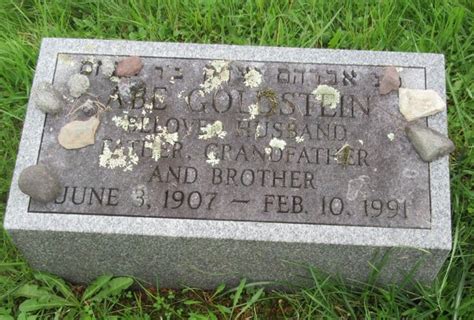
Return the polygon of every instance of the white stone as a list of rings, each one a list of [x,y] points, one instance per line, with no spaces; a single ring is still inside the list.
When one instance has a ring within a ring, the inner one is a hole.
[[[438,113],[445,110],[446,106],[445,102],[435,90],[423,90],[417,89],[399,88],[399,105],[400,111],[406,119],[407,121],[411,121]]]

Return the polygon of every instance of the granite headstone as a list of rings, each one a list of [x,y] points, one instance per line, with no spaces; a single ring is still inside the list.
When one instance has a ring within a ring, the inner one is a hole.
[[[239,279],[300,282],[309,281],[306,265],[356,281],[365,281],[375,265],[385,261],[379,276],[381,283],[400,282],[409,273],[418,281],[429,282],[435,277],[451,248],[451,230],[448,157],[429,163],[423,162],[408,140],[405,131],[406,122],[398,110],[398,91],[379,94],[380,81],[386,67],[397,67],[402,88],[433,89],[445,98],[443,55],[428,54],[138,42],[71,39],[43,39],[5,218],[5,227],[33,267],[54,273],[76,282],[87,282],[104,273],[135,276],[148,282],[173,287],[184,285],[212,288],[222,282],[233,284]],[[36,164],[45,165],[60,180],[61,189],[55,201],[43,202],[33,200],[18,189],[18,179],[23,169]],[[47,83],[62,95],[63,111],[45,115],[35,104]],[[444,134],[447,130],[446,111],[417,121]]]

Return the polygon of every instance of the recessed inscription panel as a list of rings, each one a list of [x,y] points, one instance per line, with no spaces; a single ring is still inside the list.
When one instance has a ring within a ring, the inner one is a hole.
[[[126,78],[110,77],[105,68],[124,57],[58,54],[53,85],[69,98],[65,113],[46,118],[39,160],[50,164],[58,174],[64,187],[58,199],[51,204],[30,203],[30,212],[119,215],[176,218],[416,228],[430,228],[429,166],[420,160],[405,136],[404,123],[398,112],[398,97],[396,91],[384,96],[378,93],[378,85],[385,66],[333,65],[271,62],[141,57],[144,67],[136,77]],[[77,150],[66,150],[58,142],[58,132],[68,121],[88,119],[95,110],[100,123],[94,144]],[[70,99],[67,82],[75,73],[83,73],[90,79],[90,89],[77,100]],[[425,88],[425,69],[417,67],[400,69],[403,87]],[[81,107],[88,99],[92,106],[86,113]]]

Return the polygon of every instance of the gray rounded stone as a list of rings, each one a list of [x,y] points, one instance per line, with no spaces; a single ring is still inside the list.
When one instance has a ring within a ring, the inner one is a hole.
[[[100,67],[100,70],[103,76],[104,75],[106,77],[111,77],[113,74],[115,70],[115,65],[114,61],[108,58],[105,58],[101,61],[102,63]]]
[[[42,164],[38,164],[26,168],[21,172],[18,183],[20,190],[24,193],[30,196],[34,200],[45,203],[55,200],[61,191],[61,186],[59,180],[55,174],[50,171],[48,167]]]
[[[89,80],[87,76],[82,74],[75,74],[68,80],[67,85],[69,89],[69,93],[74,97],[77,98],[81,96],[82,94],[86,92],[90,85],[90,84]]]
[[[59,113],[64,107],[64,101],[61,95],[51,84],[46,82],[42,82],[36,87],[34,94],[34,102],[36,107],[44,113],[55,114]]]
[[[405,129],[407,135],[410,141],[421,158],[426,162],[430,162],[440,158],[447,155],[455,150],[455,146],[453,142],[447,137],[436,131],[430,128],[423,126],[415,124],[409,124]]]

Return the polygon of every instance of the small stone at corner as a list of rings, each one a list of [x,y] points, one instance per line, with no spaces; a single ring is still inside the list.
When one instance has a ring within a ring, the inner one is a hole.
[[[41,82],[35,90],[34,94],[34,98],[35,106],[40,110],[45,113],[52,114],[57,114],[63,109],[64,105],[64,101],[61,95],[51,84],[46,82]]]
[[[61,186],[58,177],[45,165],[39,164],[28,167],[22,171],[19,178],[18,185],[21,191],[30,196],[34,200],[44,203],[50,202],[56,199],[60,192]]]
[[[433,161],[451,153],[455,148],[454,144],[451,140],[440,133],[430,128],[423,126],[415,124],[409,124],[405,129],[407,135],[410,141],[419,155],[424,161],[429,162]]]

